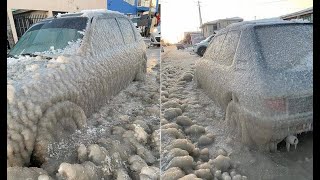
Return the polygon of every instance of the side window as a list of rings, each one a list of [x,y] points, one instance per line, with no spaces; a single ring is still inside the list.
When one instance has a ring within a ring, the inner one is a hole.
[[[206,57],[216,61],[216,58],[218,58],[218,54],[221,46],[226,35],[227,34],[222,34],[214,37],[213,38],[209,46],[206,51],[208,51],[204,54],[206,54]]]
[[[133,30],[131,24],[128,19],[122,18],[118,18],[118,20],[120,27],[122,31],[125,42],[126,43],[133,43],[135,40],[135,38]]]
[[[220,64],[224,65],[229,66],[232,64],[236,50],[238,43],[240,35],[240,31],[229,31],[224,41],[220,50],[219,57],[216,59],[218,60]]]
[[[111,19],[97,19],[96,24],[96,25],[93,30],[92,39],[92,43],[94,51],[99,52],[104,51],[107,49],[105,48],[110,48],[119,45],[124,45],[123,40],[120,29],[116,20],[117,19],[113,19],[109,18]]]

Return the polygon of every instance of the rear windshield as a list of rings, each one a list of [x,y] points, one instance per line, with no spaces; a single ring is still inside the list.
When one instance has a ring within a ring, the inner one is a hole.
[[[313,44],[313,24],[283,24],[285,25],[261,26],[257,26],[255,29],[256,35],[257,35],[263,57],[266,64],[269,68],[278,70],[295,68],[296,66],[307,65],[312,64]]]

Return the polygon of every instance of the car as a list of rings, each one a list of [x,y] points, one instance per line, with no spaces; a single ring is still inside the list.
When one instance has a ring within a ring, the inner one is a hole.
[[[211,41],[214,36],[214,34],[211,35],[207,38],[206,39],[201,41],[201,42],[194,45],[193,50],[196,53],[200,56],[202,57],[205,52],[207,48],[207,47]]]
[[[296,135],[304,132],[313,131],[313,65],[312,61],[313,53],[313,23],[299,23],[287,21],[268,21],[266,22],[246,22],[230,25],[220,32],[216,34],[200,62],[197,62],[195,70],[195,78],[196,85],[204,90],[225,112],[225,123],[241,137],[241,142],[251,148],[266,151],[276,151],[278,143],[284,140],[289,148],[291,144],[297,146],[298,140]]]
[[[139,34],[141,35],[143,31],[142,32],[142,27],[140,26],[138,26],[138,21],[140,21],[140,17],[132,17],[131,20],[134,25],[136,28]]]
[[[177,50],[181,49],[185,49],[183,45],[183,44],[178,43],[177,45],[176,43]]]
[[[152,30],[154,31],[152,33],[151,31],[150,38],[150,45],[155,46],[160,46],[161,36],[161,26],[160,24]]]
[[[93,113],[97,111],[115,95],[127,86],[134,80],[144,80],[146,69],[146,47],[141,37],[130,20],[126,16],[116,12],[105,10],[84,10],[79,13],[69,13],[46,19],[31,26],[10,51],[7,60],[7,166],[29,166],[32,158],[32,166],[39,166],[47,160],[47,148],[49,144],[62,138],[68,138],[74,131],[85,127],[87,118]]]

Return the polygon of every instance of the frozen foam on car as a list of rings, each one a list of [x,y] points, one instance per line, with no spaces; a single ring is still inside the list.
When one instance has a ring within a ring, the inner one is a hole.
[[[104,9],[92,9],[90,10],[83,10],[80,12],[84,14],[81,15],[84,16],[88,17],[93,16],[98,14],[107,13],[121,14],[123,14],[117,11],[115,11]]]
[[[145,44],[141,40],[133,42],[134,51],[130,51],[124,46],[120,46],[115,43],[122,36],[113,36],[114,32],[120,31],[114,26],[103,25],[95,36],[85,36],[83,40],[78,40],[75,42],[70,42],[65,50],[51,49],[52,52],[39,52],[37,57],[23,56],[19,56],[7,59],[7,88],[9,92],[7,95],[7,120],[8,124],[7,129],[8,132],[7,155],[8,166],[25,166],[30,164],[30,159],[37,136],[49,137],[48,132],[44,133],[37,133],[39,122],[48,108],[52,108],[58,102],[70,101],[80,107],[84,112],[86,116],[90,115],[109,100],[132,81],[137,73],[139,66],[143,64],[145,59],[141,58],[145,52]],[[50,120],[55,122],[61,120],[53,118],[57,115],[66,114],[67,109],[56,112],[53,109]],[[110,48],[105,47],[107,41],[102,41],[100,37],[109,37]],[[88,49],[96,51],[89,56],[82,56],[77,53],[89,53]],[[92,11],[83,13],[94,16],[102,11]],[[87,41],[94,37],[95,42],[94,46]],[[95,47],[103,48],[98,54]],[[83,48],[79,51],[80,43]],[[55,133],[55,128],[50,126],[52,129]],[[80,114],[74,114],[75,118]],[[108,13],[109,11],[103,10]]]

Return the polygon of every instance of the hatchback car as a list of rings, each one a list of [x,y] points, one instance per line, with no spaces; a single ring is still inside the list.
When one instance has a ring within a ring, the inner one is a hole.
[[[226,111],[226,120],[228,125],[241,135],[242,142],[252,147],[255,147],[261,150],[269,150],[273,151],[277,150],[277,144],[283,140],[300,133],[313,130],[313,23],[301,23],[286,21],[277,21],[275,22],[244,22],[231,25],[216,34],[204,55],[201,61],[196,64],[195,79],[196,83]],[[286,142],[295,144],[299,141],[294,140],[294,142]]]
[[[134,80],[143,80],[146,72],[146,47],[140,35],[130,20],[125,16],[119,13],[103,10],[90,10],[75,13],[60,15],[34,24],[20,39],[12,49],[9,54],[7,70],[7,87],[8,91],[7,98],[7,166],[21,166],[29,164],[31,157],[37,165],[46,161],[48,143],[67,137],[76,130],[86,126],[86,118],[96,111],[112,97]]]

